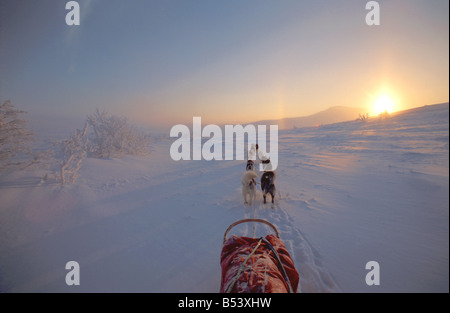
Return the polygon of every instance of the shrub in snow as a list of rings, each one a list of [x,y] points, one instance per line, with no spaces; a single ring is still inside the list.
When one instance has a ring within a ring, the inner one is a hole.
[[[106,112],[101,112],[97,109],[94,115],[89,115],[87,120],[93,131],[90,142],[90,150],[96,157],[104,158],[119,157],[125,155],[135,155],[144,154],[148,152],[150,141],[150,137],[144,133],[139,131],[134,127],[130,125],[125,117],[119,117],[112,115],[110,115]]]
[[[387,111],[387,110],[379,114],[379,119],[386,119],[390,117],[390,115]]]
[[[358,120],[361,121],[365,121],[369,118],[369,114],[367,113],[365,114],[359,114],[359,116]]]
[[[32,132],[28,128],[26,120],[20,118],[20,115],[26,113],[26,112],[17,109],[12,105],[10,101],[6,101],[0,105],[0,170],[9,167],[19,166],[24,163],[16,158],[14,161],[13,158],[21,154],[29,154],[31,151],[29,144],[33,136]]]

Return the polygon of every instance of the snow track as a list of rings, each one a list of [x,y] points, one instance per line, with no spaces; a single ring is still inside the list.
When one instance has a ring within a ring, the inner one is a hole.
[[[278,199],[273,206],[269,203],[263,205],[261,192],[258,191],[255,203],[245,208],[245,218],[259,218],[264,219],[274,224],[278,229],[281,238],[293,258],[300,276],[300,284],[297,292],[311,293],[312,292],[342,292],[329,271],[323,264],[322,259],[319,253],[310,243],[305,236],[294,224],[294,220],[283,207],[287,205],[283,200]],[[246,224],[243,230],[243,235],[251,237],[266,235],[270,229],[265,225],[256,223]]]

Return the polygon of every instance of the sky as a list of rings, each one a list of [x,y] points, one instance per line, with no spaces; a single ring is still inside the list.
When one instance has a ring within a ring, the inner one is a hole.
[[[87,116],[98,108],[113,114],[124,115],[139,124],[160,127],[191,123],[194,115],[209,123],[242,123],[260,120],[310,115],[334,106],[360,107],[370,109],[383,93],[393,101],[393,111],[449,101],[449,0],[398,0],[380,1],[380,25],[366,25],[366,0],[161,0],[80,0],[80,26],[68,26],[65,21],[67,11],[65,0],[0,0],[0,101],[11,100],[14,105],[33,114],[53,116]]]

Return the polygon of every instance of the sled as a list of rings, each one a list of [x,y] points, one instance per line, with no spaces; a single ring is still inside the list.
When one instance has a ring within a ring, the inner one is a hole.
[[[262,219],[242,219],[230,225],[224,234],[223,245],[220,261],[222,270],[221,283],[221,293],[296,293],[299,282],[299,275],[296,269],[293,261],[280,237],[277,229],[274,225],[267,221]],[[252,222],[267,224],[275,233],[259,238],[252,238],[233,235],[227,238],[231,229],[237,225]]]

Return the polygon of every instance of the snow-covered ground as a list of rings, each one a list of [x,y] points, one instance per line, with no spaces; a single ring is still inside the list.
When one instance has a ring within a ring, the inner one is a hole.
[[[386,119],[371,118],[365,122],[355,121],[318,127],[281,131],[279,135],[278,197],[273,209],[269,205],[263,205],[260,192],[254,207],[244,207],[240,189],[240,181],[245,165],[242,161],[173,161],[169,154],[171,139],[155,143],[150,156],[103,160],[89,158],[84,161],[78,181],[62,188],[51,180],[43,181],[44,168],[0,175],[0,290],[4,292],[218,292],[220,285],[220,267],[219,260],[224,232],[230,224],[245,217],[257,217],[267,219],[278,227],[282,239],[290,251],[300,275],[300,292],[449,292],[449,105],[445,104],[424,107],[393,115]],[[66,263],[73,260],[80,264],[80,286],[66,286]],[[380,286],[366,286],[366,264],[376,260],[380,266]],[[252,236],[254,231],[251,225],[240,225],[234,233]],[[255,235],[265,234],[268,229],[258,224]],[[52,134],[38,134],[48,139]]]

